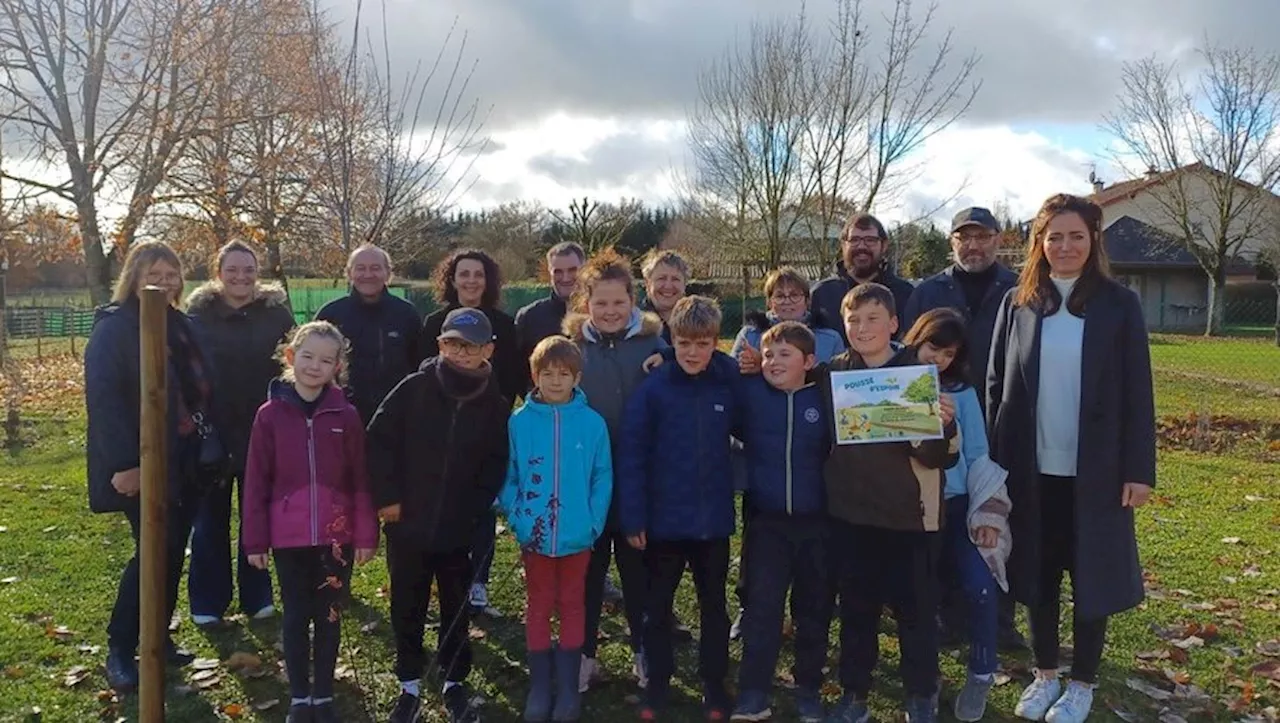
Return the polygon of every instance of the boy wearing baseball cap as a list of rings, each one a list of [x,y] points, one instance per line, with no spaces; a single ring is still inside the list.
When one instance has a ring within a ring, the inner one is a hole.
[[[491,507],[504,481],[508,458],[507,426],[510,409],[492,378],[493,330],[487,317],[478,309],[459,308],[447,315],[438,338],[440,355],[426,360],[387,395],[369,423],[367,461],[373,493],[386,531],[391,589],[391,617],[396,646],[396,673],[401,688],[390,719],[391,723],[415,723],[422,714],[420,687],[426,663],[422,639],[433,579],[439,592],[440,623],[435,657],[438,674],[427,678],[433,683],[441,683],[445,706],[453,723],[472,723],[479,719],[464,684],[471,667],[467,597],[471,581],[469,541],[480,516]]]

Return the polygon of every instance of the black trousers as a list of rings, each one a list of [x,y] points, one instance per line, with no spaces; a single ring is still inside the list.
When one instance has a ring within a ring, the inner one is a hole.
[[[352,547],[348,545],[340,549],[341,557],[335,557],[332,547],[323,546],[274,550],[273,554],[284,607],[282,615],[282,640],[291,696],[295,698],[333,698],[333,678],[339,651],[341,627],[341,611],[348,596],[353,562]]]
[[[597,653],[599,628],[603,604],[604,586],[611,561],[616,559],[622,588],[624,611],[630,631],[630,646],[635,653],[643,648],[643,630],[647,592],[647,577],[643,553],[631,547],[621,533],[607,531],[597,539],[592,551],[586,578],[585,599],[586,611],[583,653],[587,658],[595,658]]]
[[[783,514],[758,513],[753,518],[751,535],[745,543],[744,562],[749,561],[744,575],[749,581],[750,605],[745,608],[742,628],[744,649],[739,674],[739,691],[767,692],[771,687],[782,642],[783,619],[789,590],[795,631],[795,681],[802,690],[816,691],[821,687],[828,640],[829,609],[827,604],[829,583],[826,556],[826,521],[822,516],[793,517]]]
[[[939,676],[938,653],[938,631],[935,618],[942,533],[887,530],[830,519],[829,554],[836,556],[838,572],[839,608],[841,622],[840,681],[846,692],[865,698],[872,687],[872,674],[878,661],[878,625],[883,607],[887,604],[896,618],[901,652],[900,675],[908,696],[930,696],[936,692]]]
[[[395,672],[399,681],[416,681],[422,677],[426,663],[423,641],[433,579],[439,595],[440,624],[436,654],[437,667],[442,681],[463,682],[470,673],[472,658],[470,643],[468,598],[472,567],[467,545],[449,552],[429,551],[413,543],[388,535],[387,548],[391,585],[391,615],[397,655]]]
[[[130,657],[137,652],[140,633],[140,567],[139,556],[140,532],[140,507],[134,503],[123,512],[129,523],[135,548],[133,557],[128,561],[121,575],[116,598],[108,625],[107,634],[109,648]],[[174,612],[185,559],[185,553],[197,507],[197,496],[193,489],[181,498],[171,501],[167,508],[166,625]]]
[[[674,598],[687,565],[692,571],[700,612],[699,661],[698,672],[706,693],[718,700],[723,693],[729,660],[729,620],[726,607],[726,590],[730,545],[728,537],[711,540],[649,540],[643,557],[648,574],[648,593],[647,617],[644,627],[644,648],[649,668],[648,698],[655,704],[665,703],[674,669],[673,630],[672,626]]]
[[[744,492],[741,499],[742,517],[741,532],[741,550],[737,582],[734,589],[735,596],[741,608],[746,609],[749,590],[748,576],[750,571],[749,556],[751,554],[749,542],[749,531],[752,519],[755,515],[749,493]]]
[[[1075,557],[1075,478],[1041,475],[1041,554],[1039,588],[1039,600],[1029,609],[1032,644],[1037,668],[1044,670],[1058,669],[1059,664],[1060,635],[1059,631],[1061,586],[1064,573],[1071,573],[1074,581]],[[1071,675],[1074,680],[1091,684],[1095,683],[1105,644],[1107,617],[1089,619],[1081,618],[1075,605],[1073,617],[1074,650]]]

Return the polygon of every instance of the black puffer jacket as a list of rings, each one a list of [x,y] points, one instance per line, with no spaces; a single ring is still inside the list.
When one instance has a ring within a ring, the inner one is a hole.
[[[476,521],[493,503],[505,479],[509,452],[508,429],[509,407],[491,378],[478,380],[459,372],[437,358],[424,360],[419,372],[409,375],[385,397],[370,423],[367,438],[367,464],[375,502],[378,508],[401,504],[401,521],[386,525],[387,535],[430,551],[445,552],[469,547]]]
[[[348,396],[366,424],[387,393],[409,374],[415,371],[420,360],[418,341],[419,316],[414,306],[385,290],[376,302],[366,302],[355,292],[327,303],[316,314],[316,319],[334,323],[350,343],[348,381]]]
[[[243,472],[252,425],[258,408],[267,400],[269,383],[280,373],[280,366],[274,357],[279,346],[294,325],[285,290],[276,284],[259,284],[254,299],[242,307],[234,308],[225,302],[221,282],[213,281],[198,287],[187,299],[187,310],[200,326],[215,367],[219,372],[217,393],[213,396],[222,440],[232,458],[232,470],[238,475]]]

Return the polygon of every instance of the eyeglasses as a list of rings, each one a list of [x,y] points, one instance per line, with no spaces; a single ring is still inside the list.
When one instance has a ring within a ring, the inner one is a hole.
[[[991,232],[978,232],[974,233],[953,233],[951,238],[964,244],[985,244],[991,242],[997,235]]]
[[[807,295],[801,292],[796,292],[794,291],[786,294],[776,293],[770,296],[771,300],[781,303],[795,303],[803,301],[807,299]]]
[[[844,238],[844,242],[852,247],[862,247],[871,248],[880,244],[883,240],[877,235],[864,235],[860,236],[848,236]]]
[[[447,339],[440,343],[441,351],[446,350],[450,353],[471,356],[476,356],[480,354],[483,348],[482,346],[454,339]]]

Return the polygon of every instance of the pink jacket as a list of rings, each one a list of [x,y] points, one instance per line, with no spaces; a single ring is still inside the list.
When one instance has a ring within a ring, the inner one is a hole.
[[[357,549],[377,548],[378,526],[370,494],[365,461],[365,433],[359,415],[338,387],[329,388],[321,397],[312,417],[308,417],[292,385],[278,380],[272,383],[269,400],[258,409],[251,432],[244,483],[242,542],[246,554],[262,554],[274,549],[354,544]]]

